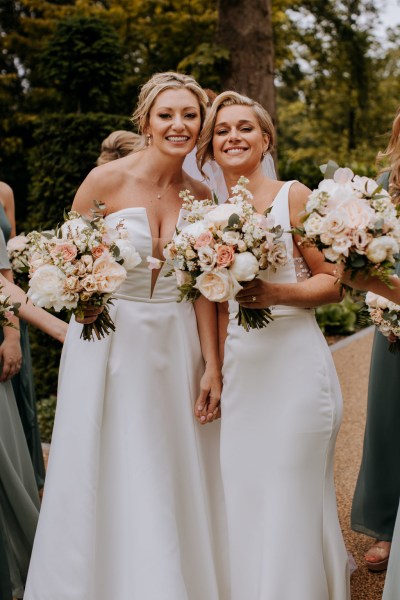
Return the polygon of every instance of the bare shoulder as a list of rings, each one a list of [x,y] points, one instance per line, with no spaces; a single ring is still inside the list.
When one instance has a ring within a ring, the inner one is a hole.
[[[0,198],[4,206],[6,206],[9,204],[14,202],[14,196],[12,188],[6,183],[2,181],[0,181]]]
[[[116,168],[115,161],[93,168],[89,173],[78,189],[73,202],[73,209],[83,214],[88,214],[96,201],[105,204],[107,207],[114,192],[118,187],[123,179],[123,173],[120,168]]]
[[[289,201],[290,215],[291,221],[293,225],[298,226],[301,224],[301,216],[305,208],[306,203],[311,191],[308,187],[301,183],[296,181],[290,188],[289,195]]]

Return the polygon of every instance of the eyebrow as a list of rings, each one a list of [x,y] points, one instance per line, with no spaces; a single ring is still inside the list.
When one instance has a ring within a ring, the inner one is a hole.
[[[241,125],[245,123],[253,124],[254,126],[254,122],[248,119],[243,119],[237,122],[239,123],[237,124]],[[229,123],[225,122],[215,123],[215,127],[222,126],[229,126]]]
[[[188,107],[183,107],[182,110],[199,110],[199,108],[194,106],[186,106]],[[171,107],[166,107],[160,106],[162,107],[157,108],[157,110],[167,110],[172,111],[177,109],[175,107],[175,109]]]

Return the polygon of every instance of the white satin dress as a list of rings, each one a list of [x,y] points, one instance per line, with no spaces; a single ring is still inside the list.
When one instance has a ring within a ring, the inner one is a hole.
[[[237,303],[231,303],[223,373],[221,449],[222,472],[227,511],[232,600],[346,600],[350,598],[347,556],[338,519],[333,477],[333,459],[335,443],[342,416],[342,402],[340,389],[331,354],[316,322],[313,310],[279,306],[273,307],[274,320],[264,329],[247,332],[236,323]],[[292,182],[287,182],[281,189],[273,203],[272,214],[285,231],[291,230],[287,195]],[[297,283],[295,261],[291,260],[274,274],[262,271],[260,276],[272,282]],[[288,255],[293,256],[292,234],[284,234]]]
[[[151,276],[145,258],[152,253],[152,240],[145,208],[131,207],[110,215],[107,220],[114,224],[123,218],[133,241],[143,260],[128,276],[111,311],[117,330],[101,341],[89,342],[80,339],[81,325],[72,322],[65,342],[60,369],[57,411],[43,501],[24,600],[229,600],[225,560],[225,522],[219,461],[219,422],[201,428],[193,418],[193,405],[198,392],[203,365],[193,305],[178,302],[175,278],[166,278],[163,267],[151,296]]]

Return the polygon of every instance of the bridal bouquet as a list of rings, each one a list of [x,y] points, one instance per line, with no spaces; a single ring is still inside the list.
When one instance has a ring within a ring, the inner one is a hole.
[[[251,202],[252,196],[246,187],[248,180],[242,176],[232,190],[232,194],[227,203],[216,206],[209,200],[197,201],[186,191],[181,193],[183,208],[187,210],[185,218],[187,224],[164,249],[164,257],[173,264],[181,300],[193,301],[202,294],[211,301],[218,302],[233,300],[242,287],[241,283],[251,281],[262,270],[269,268],[276,269],[287,262],[286,245],[280,238],[283,232],[280,226],[275,226],[272,214],[257,214]],[[239,306],[238,323],[247,330],[264,327],[272,318],[270,309],[247,309]]]
[[[93,324],[84,324],[81,336],[86,340],[100,339],[115,329],[108,307],[112,302],[112,295],[126,279],[127,271],[132,269],[142,261],[128,237],[128,233],[122,221],[115,227],[110,227],[103,218],[94,212],[93,219],[86,219],[76,212],[72,211],[66,215],[65,222],[53,232],[31,232],[28,236],[32,248],[29,259],[30,277],[28,295],[36,305],[46,308],[52,308],[57,312],[65,309],[76,316],[83,317],[85,308],[102,307],[103,309]]]
[[[0,327],[10,326],[11,327],[15,327],[9,319],[12,316],[17,316],[20,305],[20,303],[11,303],[10,298],[2,293],[2,287],[0,284]]]
[[[328,163],[324,179],[310,195],[306,205],[303,227],[297,231],[322,252],[329,263],[343,263],[345,270],[350,270],[352,278],[358,273],[362,273],[366,276],[376,276],[389,285],[388,277],[393,271],[395,262],[400,256],[400,227],[399,210],[392,202],[389,194],[372,179],[355,175],[349,168],[339,168],[333,163]]]
[[[16,283],[26,290],[27,286],[29,269],[30,269],[29,261],[30,247],[30,242],[29,237],[22,234],[9,239],[7,246],[8,255]]]
[[[389,349],[392,352],[400,352],[400,306],[379,295],[369,292],[368,292],[365,299],[372,322],[377,326],[379,331],[385,336],[390,338]]]

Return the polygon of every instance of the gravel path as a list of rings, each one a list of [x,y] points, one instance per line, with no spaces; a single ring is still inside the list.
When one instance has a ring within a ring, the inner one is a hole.
[[[350,529],[350,513],[352,499],[361,458],[365,421],[368,379],[373,333],[374,329],[370,328],[334,345],[331,348],[341,384],[344,400],[344,411],[343,420],[336,447],[335,475],[339,515],[347,549],[352,553],[358,566],[351,579],[352,600],[381,600],[385,573],[371,573],[363,564],[363,554],[371,544],[373,540]]]

